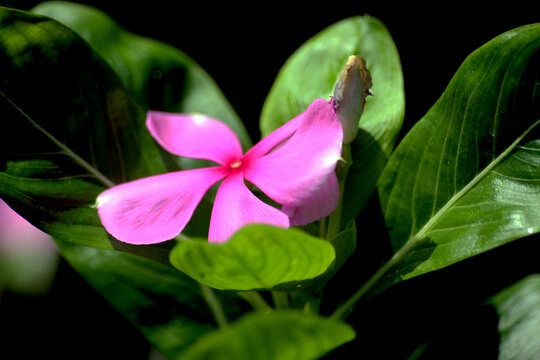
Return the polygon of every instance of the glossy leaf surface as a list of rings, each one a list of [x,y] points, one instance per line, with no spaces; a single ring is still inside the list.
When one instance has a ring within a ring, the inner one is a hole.
[[[540,25],[529,25],[502,34],[474,52],[466,59],[451,81],[441,98],[408,134],[393,154],[379,182],[379,193],[387,227],[390,233],[395,254],[391,261],[395,265],[384,281],[386,285],[441,268],[540,230],[540,100],[538,89],[539,69]]]
[[[280,286],[280,290],[299,290],[302,286],[299,282],[303,280],[309,280],[325,272],[335,259],[335,252],[333,247],[326,241],[316,238],[296,229],[283,229],[265,225],[249,225],[239,230],[228,242],[221,244],[214,244],[203,241],[183,242],[176,246],[171,253],[171,263],[176,267],[198,281],[214,288],[225,290],[239,290],[270,289]]]

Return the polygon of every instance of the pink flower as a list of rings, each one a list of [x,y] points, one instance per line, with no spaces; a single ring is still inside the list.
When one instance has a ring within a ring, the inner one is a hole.
[[[342,128],[332,103],[318,98],[302,113],[266,137],[244,154],[237,136],[223,123],[202,115],[185,115],[152,111],[148,113],[147,126],[151,134],[164,149],[179,156],[215,161],[219,166],[163,174],[137,180],[116,186],[101,193],[97,200],[98,213],[106,230],[119,240],[134,244],[148,244],[161,242],[174,238],[183,230],[205,193],[215,184],[223,180],[218,189],[212,211],[209,233],[209,242],[224,242],[242,226],[252,223],[262,223],[286,228],[293,225],[306,224],[327,216],[336,208],[339,197],[339,189],[334,169],[341,154]],[[280,210],[263,202],[248,189],[246,181],[256,186],[270,198],[282,206]]]

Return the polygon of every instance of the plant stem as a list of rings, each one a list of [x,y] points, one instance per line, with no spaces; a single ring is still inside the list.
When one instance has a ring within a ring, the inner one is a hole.
[[[307,301],[306,302],[304,306],[304,311],[305,313],[318,314],[319,311],[322,298],[320,295],[319,297],[315,297]]]
[[[228,323],[222,306],[219,300],[212,289],[206,285],[199,283],[199,284],[203,297],[207,303],[219,327],[222,328],[228,327]]]
[[[290,307],[290,301],[289,303],[288,293],[273,291],[271,292],[274,303],[275,308],[278,309],[286,309]]]
[[[270,306],[258,292],[254,291],[246,291],[238,294],[243,298],[257,311],[263,313],[267,313],[273,311],[272,307]]]

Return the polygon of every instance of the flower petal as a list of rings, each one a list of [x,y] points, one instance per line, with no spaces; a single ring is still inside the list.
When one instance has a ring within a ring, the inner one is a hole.
[[[245,156],[244,174],[246,179],[254,184],[275,201],[281,204],[289,206],[298,206],[317,194],[327,181],[328,177],[333,173],[337,162],[340,158],[343,134],[341,125],[332,105],[323,99],[317,99],[309,106],[297,130],[287,142],[280,148],[262,157]]]
[[[267,224],[287,228],[289,227],[289,217],[279,210],[263,202],[254,195],[246,186],[241,171],[236,171],[231,173],[228,177],[224,179],[217,192],[210,223],[209,238],[209,242],[224,242],[235,232],[244,225],[255,223]]]
[[[302,113],[297,116],[286,123],[271,133],[256,144],[244,155],[248,158],[254,158],[261,157],[275,150],[285,143],[296,132],[304,117],[305,113]]]
[[[146,123],[149,130],[152,135],[164,149],[170,152],[180,156],[192,158],[210,160],[222,165],[226,165],[232,161],[239,159],[242,155],[242,147],[235,133],[226,125],[220,121],[203,115],[195,114],[177,114],[154,111],[148,111]]]
[[[226,176],[226,170],[221,167],[213,167],[193,170],[174,172],[141,179],[119,185],[107,190],[99,195],[97,200],[98,214],[106,230],[116,238],[121,241],[132,244],[149,244],[161,242],[174,238],[181,232],[190,219],[195,209],[204,195],[211,186]]]
[[[335,210],[339,202],[340,192],[337,177],[335,173],[332,173],[325,184],[320,191],[303,203],[299,205],[295,206],[284,205],[281,210],[290,217],[290,226],[305,225],[328,216]]]

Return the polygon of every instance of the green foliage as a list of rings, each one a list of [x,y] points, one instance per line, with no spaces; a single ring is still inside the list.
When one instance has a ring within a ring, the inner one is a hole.
[[[498,330],[501,339],[499,349],[499,360],[516,359],[535,359],[540,353],[540,315],[540,275],[535,274],[526,277],[518,282],[499,293],[490,299],[488,303],[495,307],[499,317]]]
[[[351,327],[338,319],[345,318],[357,301],[407,279],[437,270],[540,231],[540,66],[540,24],[524,26],[498,36],[468,56],[441,97],[393,151],[404,113],[403,78],[398,54],[389,32],[378,19],[368,16],[347,18],[322,31],[299,48],[282,67],[262,110],[260,125],[264,136],[308,107],[315,98],[328,97],[349,54],[364,56],[373,78],[375,96],[367,101],[357,138],[350,146],[351,156],[340,209],[340,225],[324,240],[297,229],[283,229],[260,225],[245,226],[226,244],[208,244],[205,238],[212,199],[204,199],[185,232],[190,237],[150,246],[133,246],[117,241],[103,229],[94,205],[97,195],[115,184],[178,169],[178,163],[155,144],[144,124],[146,109],[182,112],[202,112],[226,122],[237,133],[246,150],[251,144],[246,130],[214,82],[191,58],[170,46],[129,33],[97,9],[67,2],[46,2],[33,9],[34,14],[0,7],[0,110],[3,128],[0,134],[0,197],[29,221],[52,236],[65,259],[168,358],[309,359],[320,357],[356,337]],[[326,284],[344,265],[355,249],[357,236],[369,236],[363,225],[355,221],[376,187],[394,255],[328,319],[316,314]],[[538,350],[538,341],[530,335],[538,333],[538,276],[525,279],[491,299],[498,312],[501,358],[531,358]],[[298,310],[274,311],[255,290],[274,291],[275,307],[295,306]],[[303,229],[323,236],[327,223],[323,220]],[[246,300],[260,312],[246,312]]]
[[[459,261],[484,252],[511,241],[538,232],[540,221],[540,97],[538,93],[540,33],[540,24],[522,27],[501,35],[481,47],[466,59],[439,100],[406,136],[391,157],[378,185],[382,208],[395,252],[392,271],[384,281],[384,287],[396,282],[445,267]]]
[[[314,359],[318,358],[334,348],[353,339],[355,335],[354,330],[344,323],[298,312],[284,311],[282,312],[274,312],[267,315],[254,314],[246,316],[229,328],[206,335],[188,351],[182,359],[198,360],[211,359],[250,359],[257,360],[270,359],[291,360]]]
[[[225,290],[240,290],[273,289],[279,286],[280,290],[299,291],[303,285],[299,281],[311,279],[325,272],[333,262],[335,258],[334,248],[327,242],[295,229],[282,229],[264,225],[250,225],[240,229],[228,242],[221,244],[210,244],[206,240],[182,242],[174,248],[171,254],[171,264],[198,281],[214,288]]]

